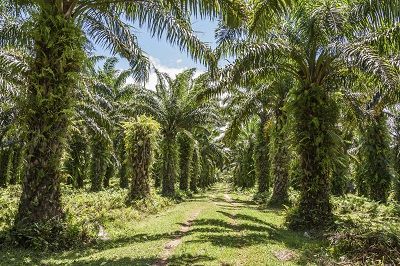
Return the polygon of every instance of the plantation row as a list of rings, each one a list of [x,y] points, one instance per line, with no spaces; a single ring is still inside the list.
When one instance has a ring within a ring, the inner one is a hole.
[[[371,1],[367,0],[347,1],[207,1],[106,1],[0,1],[0,82],[1,150],[0,185],[22,184],[22,192],[17,213],[10,230],[13,241],[28,247],[35,237],[46,235],[52,238],[64,230],[65,215],[61,200],[61,183],[99,192],[117,180],[121,188],[129,188],[128,203],[149,197],[154,186],[165,197],[175,197],[181,191],[189,194],[208,187],[220,178],[228,178],[237,188],[251,188],[257,186],[259,198],[274,206],[288,204],[291,193],[300,195],[286,217],[288,228],[295,230],[316,230],[330,228],[335,224],[331,195],[342,196],[351,193],[364,197],[382,207],[400,201],[400,116],[399,105],[400,65],[400,0]],[[186,70],[174,77],[158,72],[141,49],[131,28],[134,23],[159,38],[163,37],[186,52],[194,59],[208,65],[208,72],[197,77],[194,69]],[[189,16],[220,20],[215,34],[217,46],[214,50],[199,40],[191,27]],[[93,44],[100,45],[127,59],[131,68],[127,70],[116,70],[117,59],[94,56]],[[152,70],[159,77],[155,90],[146,89],[143,85]],[[232,58],[233,62],[221,67],[221,62]],[[391,250],[400,251],[399,244],[393,244]],[[134,84],[127,83],[127,78],[134,78]],[[399,243],[395,232],[394,243]]]
[[[218,134],[209,128],[216,119],[215,108],[209,103],[197,104],[194,100],[202,78],[193,79],[194,69],[183,72],[173,79],[160,73],[160,81],[155,92],[130,84],[125,84],[126,78],[130,75],[130,71],[120,71],[115,70],[116,58],[109,58],[104,62],[104,67],[96,72],[89,72],[90,83],[74,108],[74,114],[66,141],[66,148],[63,152],[60,165],[62,180],[67,184],[77,188],[82,188],[89,182],[91,191],[98,191],[110,186],[110,180],[114,177],[119,178],[119,187],[127,189],[132,172],[143,168],[133,166],[132,161],[142,142],[149,141],[151,145],[147,148],[149,161],[145,164],[150,166],[156,157],[154,180],[157,188],[162,185],[162,195],[173,196],[175,192],[174,184],[178,169],[180,169],[179,188],[184,191],[190,189],[195,193],[198,187],[204,188],[214,182],[216,163],[222,164],[222,150],[212,141],[212,134]],[[3,138],[1,183],[3,187],[21,182],[26,168],[23,162],[27,152],[23,145],[24,141],[17,133],[23,130],[19,124],[10,124],[10,128]],[[154,128],[139,128],[143,121],[143,127],[148,126],[154,121]],[[158,140],[165,135],[170,135],[171,139]],[[149,118],[139,116],[145,113]],[[160,178],[168,175],[170,179]],[[167,161],[174,163],[163,165]],[[144,133],[142,137],[135,134]]]

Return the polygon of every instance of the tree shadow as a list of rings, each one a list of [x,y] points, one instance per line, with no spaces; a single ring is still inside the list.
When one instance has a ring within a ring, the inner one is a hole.
[[[216,258],[205,255],[196,255],[196,256],[188,254],[184,254],[179,256],[174,255],[169,258],[168,261],[168,265],[171,266],[178,266],[185,265],[189,266],[194,265],[203,265],[204,262],[216,260],[214,259]]]
[[[122,266],[143,265],[151,265],[158,259],[155,257],[133,258],[125,257],[124,258],[112,259],[106,259],[102,258],[97,260],[83,261],[75,261],[68,265],[75,266],[79,266],[83,265],[88,266],[109,265]],[[45,264],[50,266],[53,264]]]
[[[107,260],[101,261],[86,261],[82,262],[77,259],[88,256],[110,249],[123,247],[129,245],[129,243],[142,243],[156,241],[163,239],[166,241],[174,239],[182,233],[177,230],[175,231],[158,234],[146,234],[142,233],[124,237],[119,237],[115,239],[99,242],[78,248],[76,248],[62,252],[43,252],[20,248],[4,249],[0,249],[0,265],[53,265],[48,263],[44,264],[40,261],[50,259],[77,261],[71,265],[98,265]],[[109,260],[113,263],[112,265],[146,265],[147,260],[153,262],[158,258],[139,258],[136,264],[134,263],[136,258],[122,258],[121,260],[115,261]]]
[[[294,249],[298,253],[297,262],[300,265],[304,265],[316,259],[312,255],[308,247],[318,244],[321,245],[320,240],[308,238],[298,233],[265,221],[253,216],[239,213],[234,215],[224,211],[216,211],[219,213],[236,221],[234,224],[220,219],[199,219],[193,222],[193,229],[188,233],[200,233],[193,239],[187,242],[196,243],[210,243],[215,246],[222,247],[235,248],[239,249],[255,245],[280,244],[290,249]]]

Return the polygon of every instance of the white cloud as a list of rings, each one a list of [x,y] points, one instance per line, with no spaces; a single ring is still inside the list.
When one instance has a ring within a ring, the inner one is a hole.
[[[155,58],[151,56],[149,56],[149,58],[151,62],[157,70],[163,73],[166,73],[173,78],[178,74],[188,68],[185,67],[179,67],[181,68],[173,67],[169,67],[162,64],[158,58]],[[157,82],[157,75],[152,71],[149,76],[149,80],[146,85],[146,89],[154,90]]]
[[[159,71],[163,73],[167,73],[169,76],[173,78],[178,74],[187,69],[189,68],[187,67],[170,67],[162,64],[159,59],[151,56],[149,56],[149,58],[151,62],[154,66]],[[145,86],[147,89],[154,90],[157,82],[157,76],[154,72],[153,69],[149,75],[149,79]],[[204,71],[198,70],[196,71],[195,77],[199,76],[200,74],[204,73]],[[127,83],[133,83],[133,79],[132,78],[128,78]],[[176,62],[178,63],[178,61],[182,62],[183,61],[179,58]]]
[[[181,59],[177,59],[176,62],[176,64],[180,64],[184,61]]]

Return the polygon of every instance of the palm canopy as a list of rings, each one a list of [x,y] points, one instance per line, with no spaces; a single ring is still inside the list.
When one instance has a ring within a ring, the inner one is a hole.
[[[281,70],[291,74],[301,82],[309,84],[315,83],[321,84],[337,75],[344,67],[357,68],[375,75],[389,88],[393,89],[398,76],[395,67],[393,67],[394,47],[398,47],[399,33],[399,1],[385,1],[381,4],[373,4],[369,1],[360,1],[351,5],[329,1],[301,1],[284,15],[276,18],[278,22],[266,30],[262,24],[258,25],[258,20],[252,21],[246,26],[245,36],[237,36],[227,42],[223,39],[219,40],[221,44],[217,49],[217,54],[224,56],[233,56],[238,58],[222,72],[227,85],[230,81],[244,82],[256,75],[261,75]],[[219,35],[224,36],[223,32],[232,30],[226,27],[220,29]],[[366,24],[371,24],[366,28]]]
[[[239,133],[242,125],[253,122],[252,121],[255,117],[259,118],[262,128],[268,119],[274,116],[274,111],[275,111],[283,106],[282,100],[284,101],[288,92],[293,86],[293,80],[287,75],[280,75],[258,80],[254,79],[249,82],[241,82],[247,86],[242,85],[237,88],[229,88],[231,96],[226,98],[227,106],[225,112],[229,114],[230,117],[232,117],[225,133],[225,140],[231,141],[235,140]]]
[[[213,55],[209,46],[199,40],[192,29],[190,23],[190,15],[205,18],[219,18],[230,25],[234,25],[238,19],[245,16],[244,4],[240,1],[228,1],[224,0],[212,1],[116,1],[101,0],[95,1],[80,0],[46,1],[35,1],[15,0],[10,3],[2,3],[1,10],[8,14],[1,22],[2,26],[0,32],[0,49],[12,45],[31,49],[33,42],[31,34],[34,24],[30,23],[41,11],[45,10],[50,6],[55,6],[60,15],[74,20],[76,25],[83,31],[87,39],[87,48],[92,47],[92,43],[98,44],[109,50],[114,54],[119,54],[128,59],[133,71],[132,75],[139,80],[144,80],[148,78],[148,72],[151,65],[148,58],[139,46],[131,25],[137,23],[140,28],[145,27],[151,35],[158,38],[165,37],[167,41],[185,51],[195,59],[205,63],[213,62]]]
[[[217,117],[215,111],[215,104],[208,101],[197,101],[198,95],[203,88],[208,75],[204,74],[194,80],[195,69],[190,69],[178,74],[174,80],[165,73],[158,73],[158,82],[156,86],[156,91],[143,89],[139,91],[135,97],[135,102],[133,106],[136,113],[144,113],[150,115],[160,123],[164,137],[174,137],[179,131],[186,131],[190,132],[194,128],[203,126],[216,121]]]

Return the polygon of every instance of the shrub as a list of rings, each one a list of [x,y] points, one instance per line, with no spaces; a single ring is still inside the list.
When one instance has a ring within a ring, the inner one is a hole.
[[[385,264],[386,265],[400,265],[400,205],[396,203],[381,204],[367,199],[367,198],[350,195],[349,196],[338,198],[333,198],[334,211],[337,218],[335,231],[328,234],[330,242],[332,254],[336,257],[354,264],[357,263],[365,265]]]
[[[153,214],[173,204],[174,201],[160,196],[151,191],[148,199],[139,200],[135,202],[130,206],[125,205],[127,190],[119,188],[112,187],[99,192],[91,192],[73,189],[69,186],[62,186],[62,200],[67,218],[65,222],[65,229],[62,236],[57,237],[57,241],[50,243],[42,238],[36,238],[32,240],[33,245],[32,248],[36,248],[42,250],[48,249],[55,250],[67,247],[77,247],[93,243],[98,241],[99,226],[103,226],[107,232],[114,236],[120,234],[124,234],[123,230],[127,225],[133,221],[141,219],[149,214]],[[0,197],[0,243],[12,245],[9,241],[8,230],[12,228],[13,222],[17,209],[21,187],[16,185],[1,190]]]

